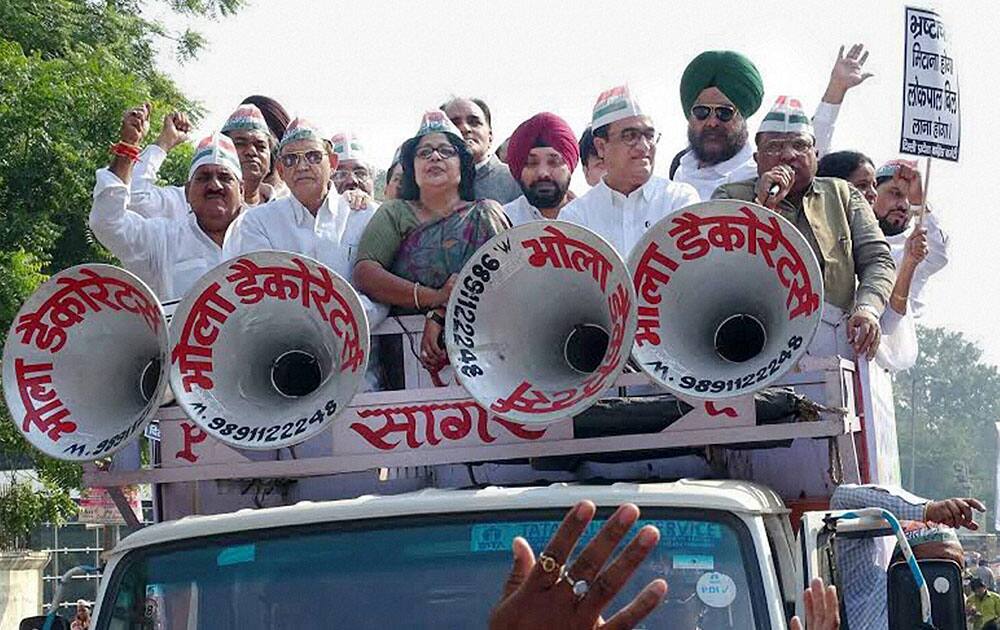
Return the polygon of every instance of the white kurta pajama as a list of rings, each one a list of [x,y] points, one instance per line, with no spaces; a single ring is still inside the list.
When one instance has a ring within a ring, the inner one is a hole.
[[[603,180],[586,193],[565,206],[560,213],[560,219],[578,224],[595,232],[607,240],[626,261],[632,248],[655,223],[679,209],[700,201],[696,190],[688,184],[674,182],[654,175],[642,186],[627,196],[610,188]]]
[[[182,298],[199,278],[224,260],[223,249],[201,230],[193,213],[185,210],[180,220],[165,217],[147,218],[131,210],[129,188],[113,172],[105,168],[97,171],[94,198],[89,220],[90,226],[98,240],[114,254],[128,270],[138,275],[153,291],[162,302]],[[233,231],[233,222],[227,236]]]
[[[948,262],[949,237],[942,228],[935,213],[928,212],[925,216],[923,225],[927,228],[928,252],[926,257],[916,268],[911,282],[906,315],[900,315],[888,305],[881,319],[883,337],[875,359],[879,366],[892,372],[908,369],[915,364],[919,348],[916,335],[916,320],[920,318],[926,306],[924,294],[925,286],[930,277],[945,267]],[[916,227],[915,218],[909,228],[900,234],[886,237],[898,270],[905,256],[906,241]]]

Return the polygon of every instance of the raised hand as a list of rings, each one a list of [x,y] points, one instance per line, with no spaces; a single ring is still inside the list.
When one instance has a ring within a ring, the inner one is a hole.
[[[661,579],[653,580],[623,609],[604,622],[600,613],[628,582],[629,578],[659,541],[659,531],[653,526],[644,526],[620,554],[607,566],[611,553],[639,518],[639,509],[633,504],[621,505],[570,567],[564,566],[577,542],[595,515],[595,505],[585,500],[572,508],[543,552],[537,559],[526,541],[518,537],[514,542],[514,565],[503,589],[500,601],[491,614],[490,630],[571,630],[601,628],[616,630],[632,628],[650,613],[663,599],[667,591],[667,583]]]
[[[119,140],[123,143],[135,146],[139,144],[143,137],[148,133],[149,127],[149,117],[151,109],[150,103],[144,103],[126,111],[123,117],[120,133]]]
[[[854,44],[846,54],[844,54],[845,47],[841,46],[838,53],[837,59],[832,70],[827,89],[822,100],[830,103],[839,104],[848,90],[862,83],[874,75],[864,71],[864,66],[870,53],[865,50],[863,44]]]
[[[168,152],[188,139],[191,128],[191,124],[187,116],[183,112],[175,111],[165,116],[162,129],[156,142],[164,151]]]

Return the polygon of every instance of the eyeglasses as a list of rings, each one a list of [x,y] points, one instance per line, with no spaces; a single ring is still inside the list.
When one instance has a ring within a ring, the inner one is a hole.
[[[333,179],[338,180],[343,180],[353,175],[353,177],[359,180],[367,179],[371,178],[371,173],[365,168],[359,167],[352,169],[338,169],[333,174]]]
[[[660,141],[661,134],[652,128],[640,129],[629,128],[620,132],[619,138],[625,144],[629,146],[635,146],[639,143],[640,139],[645,138],[650,145],[655,145]]]
[[[733,119],[737,112],[736,108],[728,105],[696,105],[691,108],[691,113],[697,120],[702,121],[706,120],[714,113],[715,117],[721,122],[728,122]]]
[[[423,160],[428,160],[436,152],[441,159],[449,159],[456,156],[458,152],[456,148],[450,144],[446,144],[435,147],[427,146],[419,147],[415,153],[416,157]]]
[[[299,162],[300,158],[304,158],[307,163],[313,165],[319,164],[325,157],[323,152],[319,150],[309,150],[311,151],[292,153],[285,153],[280,156],[281,163],[287,168],[294,168]]]
[[[759,147],[759,151],[765,155],[776,156],[780,155],[785,151],[786,147],[791,149],[793,153],[801,155],[806,153],[813,148],[814,144],[812,140],[805,138],[795,138],[790,140],[782,140],[776,139],[768,141]]]

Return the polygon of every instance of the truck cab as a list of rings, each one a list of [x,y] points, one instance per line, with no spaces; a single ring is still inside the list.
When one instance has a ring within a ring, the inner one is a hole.
[[[96,629],[106,630],[226,628],[383,627],[434,628],[483,627],[511,566],[511,542],[521,535],[540,553],[570,506],[586,498],[598,505],[597,517],[579,543],[578,551],[619,504],[632,501],[642,509],[639,525],[654,524],[663,533],[659,544],[611,608],[621,607],[654,577],[666,577],[671,587],[667,600],[644,621],[643,628],[745,628],[785,628],[803,580],[785,505],[773,490],[748,482],[684,480],[668,483],[594,485],[554,484],[546,487],[451,490],[430,489],[396,496],[366,496],[347,500],[311,503],[209,516],[194,516],[148,527],[126,538],[113,552],[106,567],[99,600]]]

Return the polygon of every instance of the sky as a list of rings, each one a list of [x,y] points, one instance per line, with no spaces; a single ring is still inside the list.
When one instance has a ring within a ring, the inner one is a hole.
[[[147,11],[174,29],[192,25],[209,43],[196,60],[181,66],[164,51],[161,65],[187,95],[206,108],[198,137],[219,126],[244,97],[257,92],[278,99],[291,114],[310,118],[330,135],[349,128],[362,139],[375,163],[387,167],[397,146],[416,131],[421,114],[454,95],[477,95],[490,103],[497,145],[522,121],[543,110],[562,115],[579,135],[588,122],[595,97],[603,90],[627,82],[662,133],[655,171],[665,176],[672,156],[686,145],[686,126],[678,95],[679,78],[690,59],[707,49],[736,49],[751,57],[765,81],[764,107],[748,122],[752,133],[776,96],[797,95],[810,112],[820,100],[840,44],[864,43],[871,53],[865,68],[875,75],[847,95],[837,126],[832,149],[860,149],[879,163],[898,156],[902,100],[904,2],[843,0],[785,2],[712,0],[632,2],[431,0],[415,2],[316,0],[253,0],[236,15],[216,21],[183,21],[152,6]],[[938,9],[947,24],[959,80],[963,138],[959,163],[934,160],[929,186],[929,202],[951,236],[950,264],[927,284],[928,310],[921,323],[960,331],[983,347],[985,360],[1000,365],[1000,341],[996,314],[1000,309],[1000,212],[995,211],[997,127],[991,119],[1000,107],[996,63],[1000,58],[1000,4],[994,1],[952,0],[918,5]],[[587,189],[578,170],[572,188],[579,194]]]

